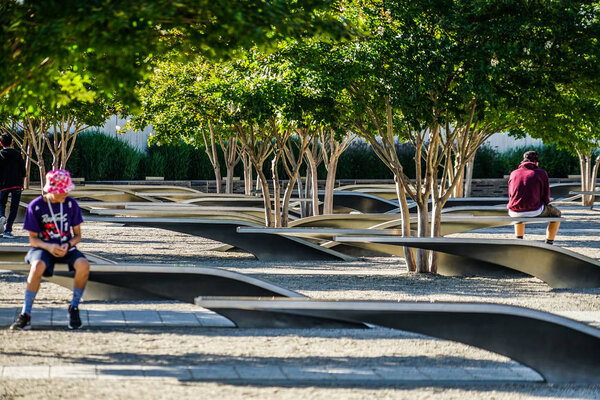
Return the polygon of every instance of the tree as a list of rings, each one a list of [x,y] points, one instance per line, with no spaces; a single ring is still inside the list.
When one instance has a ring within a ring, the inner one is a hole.
[[[105,101],[96,100],[92,103],[77,101],[72,101],[66,105],[58,108],[49,107],[38,105],[36,115],[25,112],[20,112],[15,115],[4,114],[4,122],[5,130],[11,134],[17,147],[21,149],[26,161],[27,171],[27,187],[29,180],[29,173],[31,164],[35,164],[39,168],[42,186],[46,171],[46,164],[43,156],[45,149],[48,149],[52,157],[50,169],[64,169],[73,151],[77,137],[80,133],[93,126],[101,126],[112,111]]]
[[[581,189],[586,192],[595,190],[600,164],[600,154],[598,150],[600,146],[600,95],[597,91],[600,87],[598,83],[591,83],[578,90],[561,88],[551,97],[547,97],[531,105],[529,114],[523,120],[521,126],[523,130],[515,132],[517,136],[527,133],[533,137],[542,139],[546,143],[555,143],[557,147],[568,151],[579,158],[581,181]],[[593,202],[593,196],[586,195],[581,197],[583,205],[590,206]]]
[[[155,133],[150,139],[151,142],[170,143],[178,143],[182,140],[199,148],[203,148],[208,156],[215,174],[217,193],[221,193],[222,183],[221,164],[217,147],[219,145],[224,156],[227,170],[226,183],[226,193],[232,193],[233,171],[240,159],[237,135],[234,129],[226,127],[221,121],[221,104],[216,101],[220,73],[218,63],[211,63],[201,57],[193,61],[181,62],[174,60],[167,60],[159,62],[146,84],[141,86],[138,93],[141,103],[139,110],[133,115],[127,126],[140,130],[151,124]],[[247,180],[252,177],[245,176]]]
[[[329,63],[329,72],[346,81],[345,90],[339,92],[338,101],[353,128],[369,142],[379,157],[394,174],[403,222],[403,235],[410,236],[408,197],[416,203],[418,214],[417,236],[440,236],[441,209],[461,180],[466,165],[486,138],[495,132],[507,130],[517,125],[527,111],[524,105],[553,90],[556,85],[584,81],[598,72],[596,39],[598,35],[597,7],[586,2],[557,1],[550,3],[538,1],[524,3],[515,1],[443,1],[415,2],[399,1],[358,1],[347,15],[368,26],[372,36],[348,45],[334,46],[313,58]],[[416,179],[412,181],[406,174],[396,152],[395,144],[397,140],[410,142],[415,148]],[[415,258],[409,250],[405,253],[409,270],[436,272],[435,252],[429,258],[426,251],[417,250]],[[432,212],[431,219],[427,212],[430,199]],[[573,69],[574,64],[581,66],[583,71]]]
[[[8,106],[15,110],[25,109],[31,115],[40,101],[48,106],[61,105],[71,100],[91,101],[98,92],[110,96],[115,94],[127,104],[135,103],[135,86],[152,72],[151,66],[156,57],[176,47],[182,57],[200,52],[213,57],[229,56],[236,48],[249,47],[257,43],[267,45],[270,41],[293,36],[297,37],[324,34],[340,37],[346,34],[344,22],[334,17],[328,10],[331,0],[312,0],[308,1],[278,0],[273,1],[253,0],[228,4],[218,2],[183,0],[175,2],[168,0],[107,0],[100,2],[84,2],[72,0],[19,1],[11,0],[0,0],[0,98],[7,96]],[[86,88],[85,84],[93,76],[97,85],[95,92]]]

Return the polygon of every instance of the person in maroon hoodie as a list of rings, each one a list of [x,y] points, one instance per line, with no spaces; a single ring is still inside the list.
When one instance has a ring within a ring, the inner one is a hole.
[[[539,155],[534,151],[528,151],[523,155],[523,160],[517,169],[511,172],[508,183],[509,202],[507,206],[510,217],[560,217],[562,212],[550,204],[550,194],[549,181],[547,172],[539,167]],[[560,222],[549,222],[546,233],[546,243],[552,244],[559,228]],[[515,227],[516,238],[523,239],[526,226],[522,223],[517,223]]]

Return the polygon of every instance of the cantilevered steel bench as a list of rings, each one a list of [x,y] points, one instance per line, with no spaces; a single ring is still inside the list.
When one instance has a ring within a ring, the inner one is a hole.
[[[600,196],[600,191],[571,191],[568,193],[580,196],[586,195],[593,196],[593,199],[590,205],[590,209],[593,209],[594,204],[595,200],[595,197]]]
[[[0,246],[0,262],[22,262],[30,248],[30,246],[11,245],[7,246],[3,245],[4,246]],[[114,263],[113,261],[96,255],[92,253],[86,252],[85,254],[87,259],[92,263],[97,263],[110,264]]]
[[[242,249],[252,254],[262,261],[279,261],[344,260],[348,261],[354,258],[301,239],[267,234],[246,235],[237,233],[238,226],[261,227],[258,223],[252,221],[250,217],[239,214],[235,216],[226,216],[224,212],[211,217],[207,216],[200,218],[147,218],[123,217],[105,217],[87,218],[95,221],[117,223],[129,226],[142,226],[168,230],[211,239]]]
[[[237,228],[239,233],[250,234],[263,233],[299,237],[315,241],[325,241],[322,246],[355,256],[368,256],[389,255],[404,256],[403,250],[400,246],[376,242],[364,242],[360,241],[339,243],[334,238],[335,236],[346,235],[358,236],[365,235],[390,236],[402,236],[401,225],[401,220],[397,218],[386,220],[377,218],[371,219],[353,217],[366,215],[364,214],[346,215],[350,226],[354,222],[358,225],[363,224],[367,221],[384,221],[373,225],[366,229],[326,228],[297,226],[301,220],[296,222],[295,226],[286,228],[244,227]],[[538,218],[492,217],[464,215],[442,215],[441,234],[446,235],[480,229],[508,225],[516,222],[529,223],[540,223],[565,220],[561,218]],[[417,222],[415,217],[411,217],[411,230],[415,230]],[[458,260],[449,258],[441,261],[453,264]],[[343,219],[332,219],[339,225],[343,224]],[[466,264],[467,260],[462,260],[461,264]],[[317,217],[312,223],[319,222]],[[390,216],[388,214],[380,215],[381,216]]]
[[[595,288],[600,287],[600,263],[593,259],[563,248],[553,245],[515,239],[492,239],[440,238],[408,238],[393,236],[336,236],[334,240],[342,243],[351,242],[370,242],[427,249],[460,257],[470,261],[466,263],[456,262],[440,262],[437,273],[453,276],[486,274],[490,266],[500,266],[528,274],[538,278],[554,288]]]
[[[600,330],[569,319],[548,313],[514,306],[482,303],[442,303],[367,301],[322,301],[306,299],[277,299],[269,300],[253,299],[209,298],[197,297],[196,304],[214,311],[230,319],[240,328],[317,328],[321,319],[337,319],[342,322],[364,323],[423,334],[467,344],[506,356],[535,370],[549,383],[600,384]]]
[[[83,297],[88,300],[162,300],[169,299],[192,303],[197,295],[218,296],[305,297],[300,294],[252,277],[221,269],[159,264],[107,264],[91,263],[89,279]],[[53,277],[43,279],[72,290],[73,284],[73,273],[69,272],[66,264],[57,264]],[[26,275],[29,273],[29,265],[22,262],[0,262],[0,270],[9,270]]]

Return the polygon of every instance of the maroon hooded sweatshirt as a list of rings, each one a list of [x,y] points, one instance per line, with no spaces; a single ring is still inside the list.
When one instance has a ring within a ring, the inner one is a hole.
[[[509,178],[508,185],[509,202],[507,206],[508,209],[517,212],[521,212],[538,210],[543,205],[550,203],[550,197],[549,180],[546,171],[538,167],[534,162],[523,161],[516,170],[512,171]]]

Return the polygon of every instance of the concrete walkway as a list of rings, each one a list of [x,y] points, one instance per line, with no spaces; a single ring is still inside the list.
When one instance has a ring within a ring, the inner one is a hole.
[[[480,367],[382,366],[372,367],[328,365],[291,365],[287,364],[251,365],[232,362],[195,365],[170,365],[166,366],[131,364],[109,364],[93,363],[58,365],[0,365],[0,379],[80,379],[103,380],[126,379],[173,379],[185,381],[212,381],[237,383],[310,384],[324,384],[347,383],[376,386],[394,384],[485,384],[492,383],[543,382],[541,376],[534,371],[515,362]],[[229,328],[235,327],[229,320],[208,310],[200,309],[190,312],[146,309],[112,310],[109,305],[100,310],[80,310],[85,328],[130,327],[166,329],[170,327]],[[32,329],[39,330],[54,328],[67,328],[67,313],[64,307],[37,307],[32,314]],[[558,314],[600,327],[600,312],[590,312],[572,311]],[[21,308],[0,308],[0,328],[8,328]],[[28,333],[14,332],[18,335]]]
[[[231,321],[211,311],[202,309],[192,312],[170,311],[158,311],[150,309],[122,310],[111,310],[109,305],[104,310],[91,310],[81,309],[80,314],[84,327],[98,328],[107,327],[154,327],[158,328],[173,327],[217,327],[222,328],[235,326]],[[32,329],[43,329],[67,326],[68,318],[66,308],[43,308],[39,307],[32,310]],[[0,328],[9,326],[21,310],[20,308],[0,308]]]
[[[341,368],[337,366],[320,365],[316,366],[272,365],[243,365],[233,364],[187,365],[172,366],[87,364],[73,365],[40,365],[18,366],[0,366],[0,379],[146,379],[167,378],[181,380],[241,382],[259,382],[263,384],[310,383],[357,383],[377,385],[394,384],[448,383],[459,384],[475,384],[522,382],[543,382],[542,378],[531,369],[518,365],[501,366],[492,368],[478,367],[461,368],[421,367],[393,367],[395,366]]]

